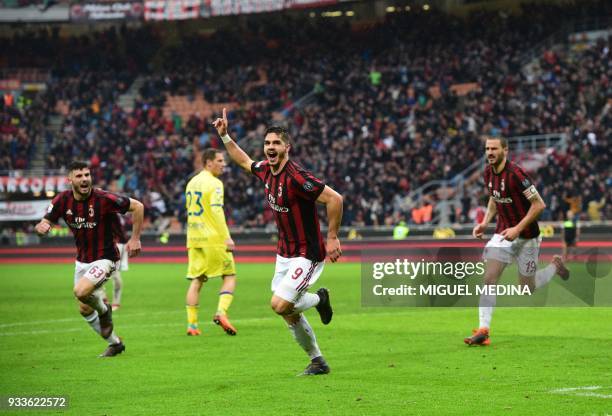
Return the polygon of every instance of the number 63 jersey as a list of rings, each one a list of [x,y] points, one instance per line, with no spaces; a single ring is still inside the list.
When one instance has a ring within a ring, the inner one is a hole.
[[[119,253],[115,244],[117,238],[116,231],[119,226],[119,219],[117,214],[124,214],[129,210],[131,198],[95,188],[85,200],[75,200],[72,190],[63,191],[53,199],[44,218],[53,223],[57,223],[60,218],[64,220],[73,234],[77,251],[77,261],[84,263],[90,263],[102,259],[107,259],[113,261],[119,260]]]
[[[187,221],[187,248],[217,247],[226,245],[226,241],[230,236],[226,222],[223,208],[224,196],[224,187],[222,181],[217,178],[208,171],[204,170],[188,181],[185,194],[186,199]]]

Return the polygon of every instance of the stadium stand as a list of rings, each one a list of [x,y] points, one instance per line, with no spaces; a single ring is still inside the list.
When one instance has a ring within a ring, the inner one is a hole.
[[[480,158],[482,150],[481,134],[512,136],[565,132],[569,138],[567,151],[547,154],[548,164],[532,174],[548,206],[544,219],[558,220],[571,205],[585,219],[598,205],[600,218],[610,218],[612,211],[610,184],[610,139],[612,135],[611,39],[603,39],[586,49],[571,51],[566,44],[544,50],[525,72],[527,50],[578,19],[611,14],[611,5],[595,1],[588,6],[526,5],[520,18],[495,12],[479,12],[463,19],[434,11],[390,14],[386,22],[354,30],[347,25],[306,19],[233,30],[221,30],[206,36],[188,35],[167,47],[151,27],[111,29],[92,36],[60,38],[57,32],[27,32],[16,35],[1,57],[13,67],[43,66],[52,74],[38,108],[43,115],[59,115],[64,119],[58,132],[49,136],[46,168],[61,169],[74,157],[89,159],[100,184],[143,198],[152,222],[183,217],[183,191],[185,180],[197,165],[194,155],[205,146],[219,146],[209,120],[223,105],[230,107],[232,134],[242,140],[255,157],[261,157],[262,130],[274,119],[288,125],[296,141],[291,155],[345,195],[345,225],[391,225],[403,218],[413,222],[436,222],[436,215],[409,212],[402,198],[431,179],[449,179]],[[230,223],[239,227],[265,227],[273,220],[259,188],[252,179],[233,168],[225,178]],[[42,134],[44,129],[26,114],[7,116],[12,109],[2,108],[2,169],[27,168],[33,141],[31,134],[17,134],[8,119],[31,123],[24,131]],[[481,188],[475,183],[449,214],[452,222],[472,222]],[[131,109],[118,105],[137,79],[140,87]],[[436,211],[437,198],[426,198],[414,210]],[[23,44],[37,52],[23,57],[19,51]],[[307,105],[295,106],[296,100],[312,93]]]

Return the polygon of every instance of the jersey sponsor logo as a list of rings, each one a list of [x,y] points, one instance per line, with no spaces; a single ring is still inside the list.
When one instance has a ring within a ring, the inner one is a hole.
[[[273,195],[269,194],[268,193],[268,198],[269,206],[274,210],[278,212],[286,213],[290,211],[288,207],[284,207],[276,204],[276,199]]]
[[[69,209],[66,211],[66,215],[71,215],[72,217],[73,213],[71,210],[71,209]]]
[[[314,185],[309,181],[306,181],[303,185],[303,189],[308,192],[312,191],[314,189]]]
[[[496,203],[507,204],[512,204],[513,202],[512,198],[508,197],[502,198],[493,197],[493,199]]]
[[[501,195],[501,193],[497,190],[493,190],[492,193],[492,197],[495,202],[500,203],[506,203],[510,204],[514,202],[513,201],[511,197],[506,197],[502,198]]]
[[[285,213],[289,212],[290,211],[289,208],[280,206],[276,204],[274,204],[270,202],[269,204],[271,208],[272,209],[278,212]]]
[[[81,217],[75,217],[73,222],[69,222],[68,224],[71,228],[78,229],[92,229],[96,227],[98,223],[94,222],[87,222],[85,218]]]

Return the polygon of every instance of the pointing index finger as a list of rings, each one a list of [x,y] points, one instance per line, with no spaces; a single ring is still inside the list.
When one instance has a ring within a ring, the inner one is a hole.
[[[226,123],[227,121],[227,114],[225,106],[223,109],[223,119]]]

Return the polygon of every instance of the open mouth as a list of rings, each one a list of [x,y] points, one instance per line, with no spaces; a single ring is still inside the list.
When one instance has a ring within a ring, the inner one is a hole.
[[[278,157],[278,153],[276,152],[267,152],[266,155],[268,158],[268,159],[272,160],[277,158]]]

